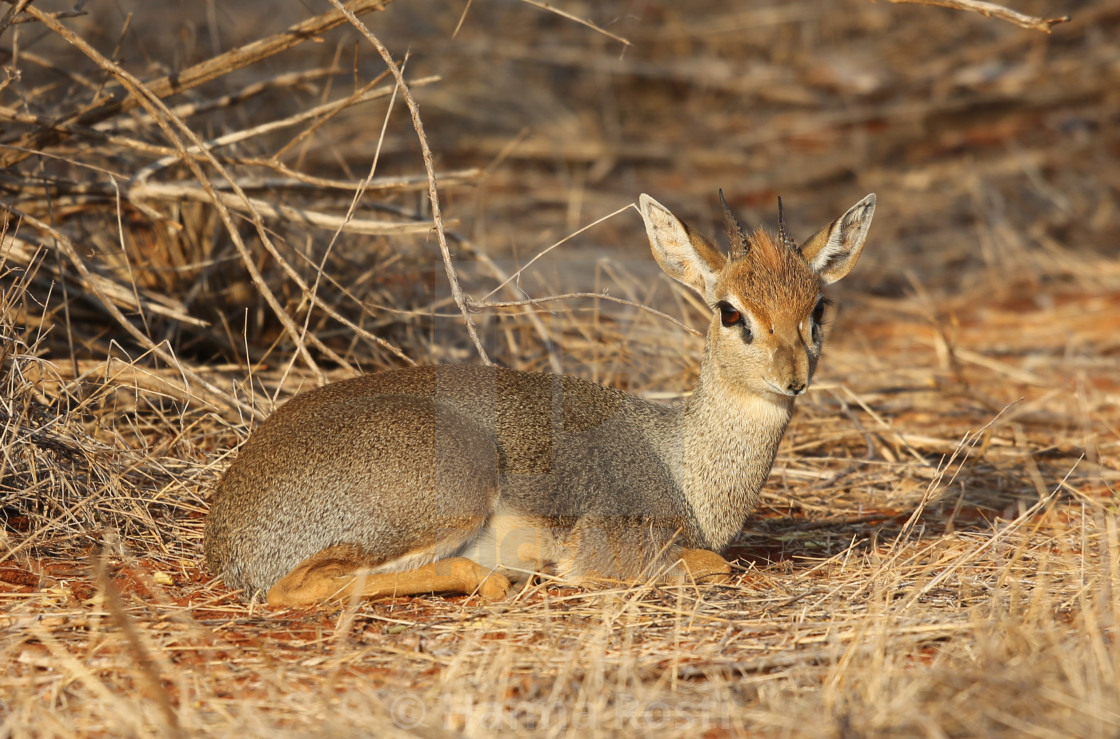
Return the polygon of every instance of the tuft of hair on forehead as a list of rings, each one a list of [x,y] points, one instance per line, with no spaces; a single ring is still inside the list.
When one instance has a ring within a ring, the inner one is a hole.
[[[778,246],[768,232],[759,226],[751,235],[748,241],[750,248],[747,252],[747,257],[756,261],[758,267],[770,270],[778,270],[781,263],[781,256]]]
[[[748,241],[750,247],[745,254],[731,263],[721,286],[728,293],[733,294],[762,321],[772,327],[779,316],[794,316],[799,320],[816,304],[821,288],[821,278],[807,263],[799,250],[787,248],[768,232],[760,228],[753,232]]]

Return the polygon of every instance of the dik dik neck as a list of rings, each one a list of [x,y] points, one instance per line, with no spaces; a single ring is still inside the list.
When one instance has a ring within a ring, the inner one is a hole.
[[[681,471],[679,478],[686,497],[692,506],[704,536],[713,548],[722,548],[738,533],[746,516],[758,504],[760,491],[767,478],[783,434],[792,415],[793,397],[768,393],[764,396],[738,388],[728,388],[717,375],[718,371],[712,363],[705,362],[701,369],[699,383],[681,414],[679,466]]]

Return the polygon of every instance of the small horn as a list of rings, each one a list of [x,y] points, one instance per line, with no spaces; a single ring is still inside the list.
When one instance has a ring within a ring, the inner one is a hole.
[[[780,195],[778,198],[778,234],[780,242],[786,247],[794,251],[799,251],[799,247],[789,233],[784,217],[784,210]]]
[[[750,242],[728,206],[721,187],[719,194],[730,241],[730,250],[729,255],[731,259],[740,259],[746,256],[750,249]]]

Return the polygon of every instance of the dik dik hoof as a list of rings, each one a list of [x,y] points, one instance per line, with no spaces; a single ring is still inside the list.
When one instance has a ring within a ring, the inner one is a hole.
[[[511,586],[510,581],[503,575],[496,573],[492,573],[481,582],[478,587],[478,594],[483,600],[490,601],[496,601],[505,598]]]
[[[687,549],[682,554],[681,559],[689,577],[697,583],[712,584],[724,584],[731,581],[731,565],[720,555],[705,549]]]

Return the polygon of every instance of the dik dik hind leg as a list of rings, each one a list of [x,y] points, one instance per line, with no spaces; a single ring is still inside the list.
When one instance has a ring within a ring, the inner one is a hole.
[[[693,548],[681,548],[679,556],[684,571],[680,573],[681,579],[694,581],[698,583],[728,583],[731,578],[731,566],[722,556],[709,550]]]
[[[477,591],[485,600],[498,600],[505,596],[511,586],[508,579],[466,558],[457,557],[440,560],[408,571],[394,573],[364,574],[360,572],[370,564],[351,547],[337,546],[323,550],[304,561],[272,587],[267,594],[268,605],[293,607],[331,601],[346,600],[356,595],[362,598],[373,598],[441,592],[470,594]]]
[[[731,566],[722,556],[710,550],[673,545],[665,546],[663,537],[657,536],[612,536],[605,526],[594,527],[592,518],[584,518],[575,528],[567,545],[568,555],[558,562],[558,568],[562,576],[582,585],[590,585],[632,580],[656,580],[664,582],[707,584],[730,582]]]

